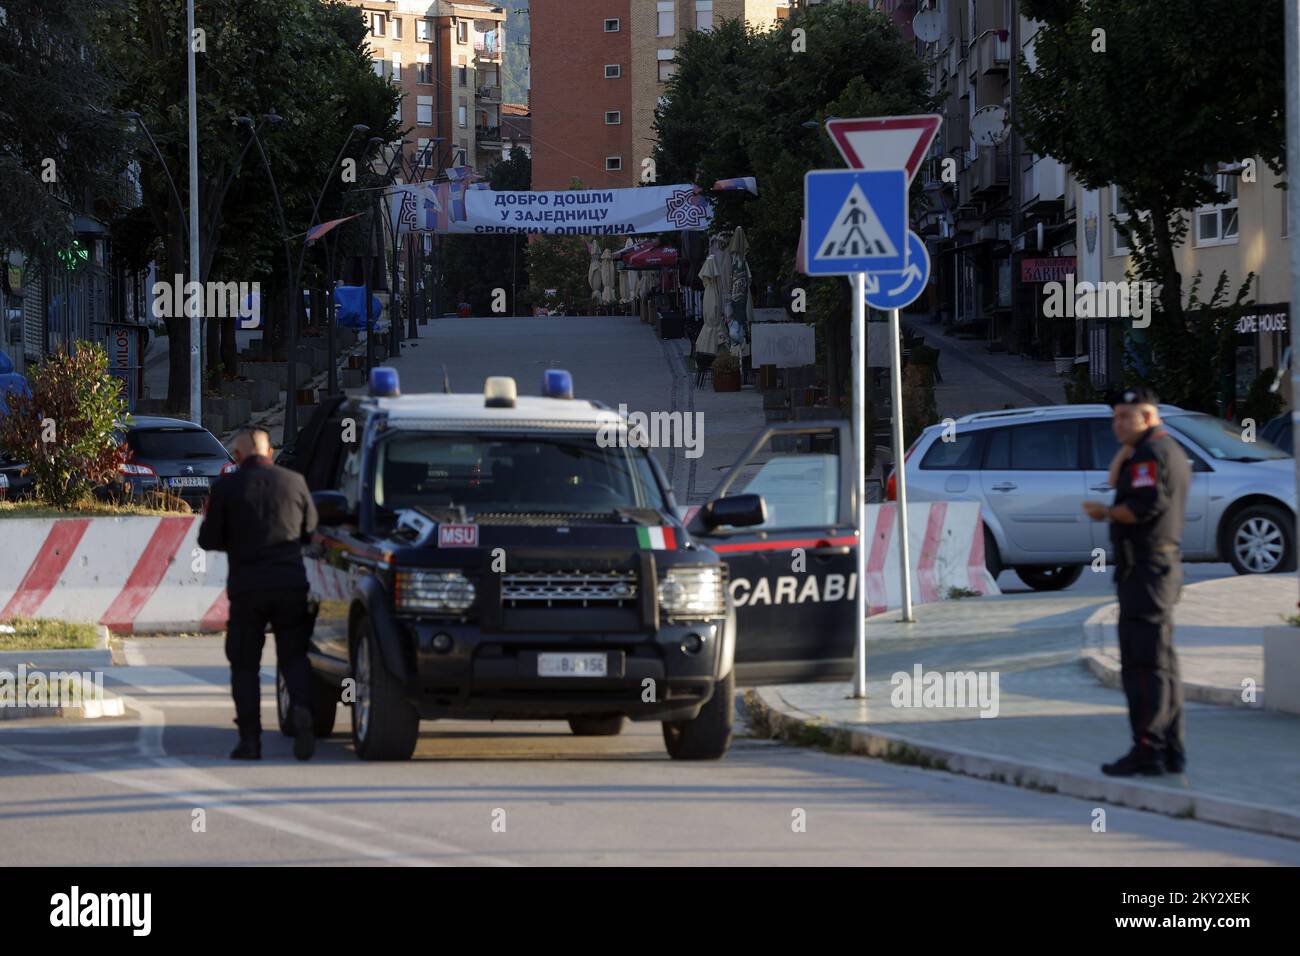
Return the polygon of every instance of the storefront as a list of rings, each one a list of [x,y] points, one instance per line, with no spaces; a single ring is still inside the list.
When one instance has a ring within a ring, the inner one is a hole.
[[[1245,398],[1260,372],[1266,369],[1279,367],[1289,342],[1289,305],[1285,303],[1253,305],[1245,308],[1236,325],[1237,340],[1235,350],[1235,398],[1239,401]]]

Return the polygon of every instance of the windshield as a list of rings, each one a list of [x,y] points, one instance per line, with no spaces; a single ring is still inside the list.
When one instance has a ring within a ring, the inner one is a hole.
[[[1249,462],[1284,459],[1290,456],[1266,441],[1259,440],[1252,442],[1243,441],[1239,427],[1206,414],[1195,413],[1172,416],[1168,419],[1169,424],[1195,443],[1204,453],[1216,460],[1241,461]]]
[[[137,459],[199,459],[216,458],[227,460],[229,456],[225,449],[215,437],[205,430],[178,428],[158,428],[154,429],[133,429],[128,432],[126,438],[127,443]]]
[[[382,443],[377,460],[375,478],[375,504],[391,512],[419,506],[434,510],[464,508],[467,517],[480,513],[536,513],[609,514],[618,509],[667,509],[644,449],[599,446],[594,432],[590,435],[529,436],[400,434]]]

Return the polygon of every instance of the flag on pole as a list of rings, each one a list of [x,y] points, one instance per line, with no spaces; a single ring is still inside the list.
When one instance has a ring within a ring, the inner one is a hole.
[[[736,178],[722,179],[715,182],[712,188],[716,191],[747,191],[758,197],[758,189],[755,177],[748,176]]]
[[[336,227],[352,219],[357,218],[361,213],[350,216],[321,223],[311,228],[306,235],[306,244],[311,245],[316,241]]]

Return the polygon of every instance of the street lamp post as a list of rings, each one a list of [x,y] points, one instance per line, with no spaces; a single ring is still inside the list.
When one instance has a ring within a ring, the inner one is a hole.
[[[390,343],[389,353],[391,357],[399,357],[402,338],[402,330],[400,310],[400,289],[399,270],[400,240],[399,221],[392,215],[390,203],[386,202],[384,212],[392,237],[391,257],[392,269],[392,286],[390,292]],[[385,173],[385,183],[391,178],[395,166],[411,180],[423,167],[423,160],[434,143],[441,141],[443,137],[437,137],[428,141],[408,169],[403,161],[403,149],[405,142],[401,143],[394,152]],[[418,338],[418,330],[415,325],[413,311],[408,333],[411,338]],[[408,275],[407,299],[410,300],[413,275]],[[422,174],[419,181],[423,181]]]
[[[199,207],[195,27],[194,0],[187,0],[187,35],[186,39],[187,57],[189,182],[190,211],[189,222],[189,278],[195,290],[199,286],[199,230],[198,211]],[[202,363],[201,358],[202,336],[202,295],[186,296],[186,306],[189,313],[191,418],[195,424],[202,426]]]

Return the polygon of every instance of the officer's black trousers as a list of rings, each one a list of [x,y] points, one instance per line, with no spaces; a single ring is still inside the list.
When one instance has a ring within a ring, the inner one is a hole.
[[[1120,647],[1122,682],[1127,699],[1133,740],[1136,748],[1183,755],[1183,694],[1173,642],[1173,608],[1179,597],[1183,578],[1181,562],[1176,555],[1155,554],[1138,560],[1133,565],[1116,567],[1116,576],[1119,604],[1118,638]]]
[[[312,623],[307,610],[308,592],[304,589],[276,589],[244,593],[231,598],[226,643],[226,655],[231,667],[231,681],[237,721],[241,732],[260,732],[260,668],[266,628],[269,622],[275,637],[277,659],[289,693],[291,707],[308,705],[309,668],[306,653]]]

